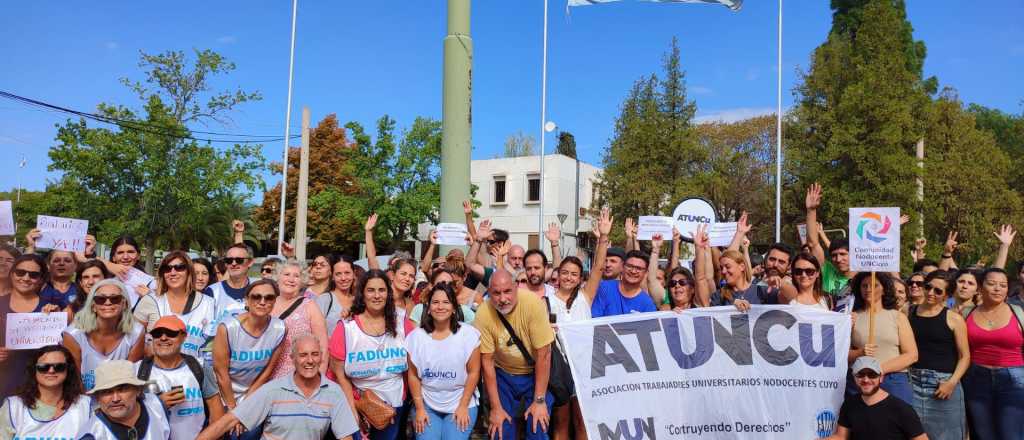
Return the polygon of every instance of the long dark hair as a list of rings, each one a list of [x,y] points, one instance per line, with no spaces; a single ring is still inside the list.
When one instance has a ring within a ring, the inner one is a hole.
[[[48,267],[43,257],[35,253],[31,254],[24,254],[16,257],[8,274],[9,279],[13,279],[13,273],[19,264],[28,261],[35,262],[40,268],[41,276],[37,283],[37,287],[36,294],[38,295],[48,279],[49,275]]]
[[[40,394],[36,377],[35,367],[41,357],[49,352],[59,352],[64,355],[66,366],[66,377],[62,386],[61,396],[63,405],[61,409],[66,410],[85,392],[80,372],[72,355],[68,349],[59,345],[48,345],[40,348],[32,352],[31,359],[27,364],[25,372],[25,381],[16,393],[26,407],[35,408]]]
[[[417,266],[416,261],[410,258],[400,258],[393,261],[390,266],[390,270],[393,274],[397,274],[398,270],[403,266],[408,265],[412,267],[414,275],[417,270]],[[410,289],[403,294],[405,298],[410,298],[415,290],[415,282],[410,288]],[[389,282],[389,291],[391,291],[392,287]]]
[[[563,258],[557,269],[559,273],[566,264],[572,264],[577,266],[580,271],[580,283],[573,288],[569,298],[566,303],[566,308],[570,309],[577,298],[579,293],[580,286],[582,286],[584,282],[583,275],[583,264],[580,259],[574,256],[568,256]]]
[[[449,322],[449,327],[452,333],[457,333],[461,323],[465,318],[453,288],[450,283],[442,283],[432,287],[426,297],[426,301],[424,301],[424,307],[423,314],[421,318],[421,326],[428,334],[434,332],[435,328],[435,323],[433,318],[429,312],[429,305],[435,292],[444,292],[453,307],[453,314]]]
[[[333,292],[337,287],[333,274],[335,265],[342,262],[348,263],[353,272],[354,280],[349,290],[348,294],[354,294],[354,293],[358,278],[355,269],[356,267],[354,259],[346,255],[329,254],[327,257],[330,264],[330,270],[331,274],[327,288],[327,292]]]
[[[813,287],[813,296],[815,301],[819,301],[824,295],[822,284],[822,280],[823,276],[820,263],[814,255],[805,252],[801,252],[794,257],[790,266],[790,274],[795,268],[795,263],[798,261],[805,261],[812,264],[816,272],[816,278]]]
[[[112,278],[113,276],[102,262],[98,260],[90,260],[79,264],[76,271],[75,281],[77,294],[71,304],[72,310],[75,312],[79,311],[83,307],[90,292],[87,291],[82,287],[81,282],[84,272],[89,269],[94,268],[98,268],[101,272],[104,279]]]
[[[357,289],[350,312],[350,316],[356,316],[366,311],[366,304],[364,291],[367,284],[370,280],[379,279],[385,283],[387,295],[384,311],[385,319],[385,333],[393,337],[397,337],[397,315],[395,302],[393,296],[392,287],[386,272],[378,269],[370,269],[359,280]]]
[[[206,267],[208,274],[208,278],[207,287],[218,282],[219,280],[215,270],[212,262],[208,259],[204,257],[199,257],[192,260],[192,264],[200,264]]]
[[[881,302],[884,309],[892,310],[897,309],[897,299],[894,286],[891,275],[885,272],[876,272],[876,281],[882,286],[882,293]],[[872,272],[860,272],[850,281],[851,293],[855,296],[853,310],[858,311],[863,310],[867,305],[863,298],[861,290],[861,285],[865,279],[869,279]]]
[[[698,307],[696,301],[696,281],[691,271],[685,267],[677,266],[668,273],[665,277],[665,287],[668,292],[669,305],[672,308],[678,307],[672,295],[671,290],[667,288],[667,284],[671,279],[677,275],[682,275],[687,281],[691,283],[690,308],[694,308]]]
[[[117,238],[111,246],[108,259],[113,262],[118,247],[122,245],[129,245],[135,248],[138,258],[134,267],[139,270],[144,271],[144,267],[142,264],[142,258],[141,249],[136,240],[131,236],[125,235]]]

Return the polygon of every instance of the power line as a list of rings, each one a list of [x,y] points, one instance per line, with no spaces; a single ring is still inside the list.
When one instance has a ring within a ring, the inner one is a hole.
[[[251,139],[213,138],[202,138],[189,135],[184,135],[171,131],[166,127],[143,122],[126,120],[99,114],[75,110],[18,95],[0,90],[0,97],[27,105],[77,116],[99,122],[118,126],[123,129],[128,129],[146,133],[210,143],[266,143],[283,141],[284,137],[276,135],[258,135],[223,133],[203,131],[188,131],[193,134],[204,134],[212,136],[232,136]],[[291,135],[291,139],[300,138],[300,135]]]

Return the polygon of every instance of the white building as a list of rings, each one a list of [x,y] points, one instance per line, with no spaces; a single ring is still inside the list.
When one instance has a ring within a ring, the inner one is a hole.
[[[539,228],[540,194],[543,189],[544,229],[552,222],[560,224],[563,232],[561,247],[563,255],[576,255],[578,241],[576,231],[589,237],[591,229],[591,219],[584,212],[590,208],[594,193],[594,184],[601,169],[590,164],[557,154],[545,155],[543,184],[541,184],[539,156],[532,156],[475,160],[471,161],[471,182],[478,187],[476,197],[482,204],[477,210],[480,219],[491,219],[493,227],[507,231],[513,244],[518,244],[527,249],[539,247],[542,243],[546,254],[550,249]],[[588,248],[584,240],[583,248]]]

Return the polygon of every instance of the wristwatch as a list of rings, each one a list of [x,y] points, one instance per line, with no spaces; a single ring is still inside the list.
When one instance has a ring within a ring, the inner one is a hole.
[[[534,403],[539,404],[546,404],[546,401],[545,396],[539,396],[534,398]]]

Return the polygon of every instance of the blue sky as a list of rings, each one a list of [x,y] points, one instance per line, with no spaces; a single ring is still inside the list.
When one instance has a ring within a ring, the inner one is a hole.
[[[142,79],[137,67],[138,53],[212,48],[238,64],[235,74],[215,81],[215,87],[261,91],[265,100],[240,107],[231,126],[192,127],[201,130],[253,134],[283,134],[291,5],[290,1],[180,1],[158,5],[151,2],[11,2],[5,6],[0,35],[7,64],[0,76],[0,89],[74,109],[93,110],[99,101],[139,106],[118,78]],[[566,9],[565,0],[551,0],[549,9],[548,118],[576,136],[579,156],[588,162],[599,163],[621,101],[635,79],[660,70],[661,58],[673,36],[679,39],[690,97],[698,103],[698,117],[734,118],[773,111],[776,91],[776,2],[748,0],[739,14],[717,6],[631,2]],[[292,126],[298,128],[301,105],[310,106],[314,122],[333,112],[343,121],[358,121],[370,130],[379,116],[389,113],[404,128],[417,116],[441,117],[442,40],[446,30],[446,2],[441,0],[299,1]],[[474,158],[490,158],[500,154],[505,137],[519,131],[539,137],[543,1],[473,1],[471,36],[474,44],[473,125]],[[1024,67],[1024,2],[1005,2],[998,7],[969,7],[963,2],[939,0],[907,2],[915,37],[927,43],[926,73],[959,90],[962,99],[1020,114],[1024,88],[1018,78]],[[20,178],[26,188],[38,190],[57,175],[47,171],[47,151],[64,116],[0,100],[0,189],[14,188],[18,180],[17,163],[23,154],[29,161]],[[806,69],[812,50],[825,39],[832,19],[827,1],[789,1],[784,10],[783,105],[789,108],[798,69]],[[280,160],[282,143],[264,145],[264,156]],[[548,135],[548,148],[554,148],[554,135]],[[268,187],[278,179],[267,175]]]

